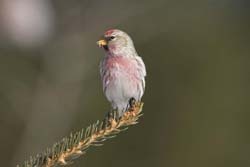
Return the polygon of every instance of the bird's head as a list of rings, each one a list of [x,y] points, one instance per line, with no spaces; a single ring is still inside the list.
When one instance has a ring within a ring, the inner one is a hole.
[[[97,42],[98,46],[102,48],[107,52],[108,52],[115,56],[122,55],[126,56],[128,54],[131,52],[135,51],[133,43],[131,39],[128,34],[120,30],[116,29],[110,29],[104,33],[104,36],[98,41]]]

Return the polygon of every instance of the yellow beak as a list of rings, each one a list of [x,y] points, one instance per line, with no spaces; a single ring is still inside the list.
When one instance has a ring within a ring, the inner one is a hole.
[[[97,40],[97,45],[100,47],[107,46],[107,41],[103,39],[102,39],[98,41]]]

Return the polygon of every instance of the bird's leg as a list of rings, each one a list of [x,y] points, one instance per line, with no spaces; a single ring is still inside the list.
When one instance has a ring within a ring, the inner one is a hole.
[[[113,119],[114,120],[117,122],[119,119],[117,111],[117,109],[113,109],[107,113],[103,121],[103,125],[102,129],[103,129],[110,126]]]
[[[111,115],[109,114],[113,111],[108,111],[110,112],[107,112],[104,119],[103,118],[103,122],[102,129],[104,129],[109,126],[110,126],[110,120],[109,122]]]
[[[133,97],[129,99],[129,111],[133,111],[135,107],[136,102],[135,97],[134,99]]]

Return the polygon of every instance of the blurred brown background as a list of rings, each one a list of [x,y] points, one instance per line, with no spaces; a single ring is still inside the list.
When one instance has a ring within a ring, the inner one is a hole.
[[[104,146],[90,149],[85,156],[76,160],[72,166],[79,167],[89,166],[94,167],[135,167],[139,166],[150,167],[154,166],[159,167],[223,167],[250,166],[250,77],[250,24],[249,20],[250,12],[250,3],[246,0],[214,0],[192,1],[176,0],[136,1],[106,0],[102,1],[92,0],[45,0],[41,1],[29,0],[0,0],[0,127],[1,134],[0,141],[0,156],[1,166],[14,166],[49,147],[55,142],[66,136],[72,131],[76,131],[103,117],[110,107],[102,92],[98,66],[104,52],[96,46],[96,42],[106,29],[113,28],[119,28],[129,33],[133,39],[138,52],[143,58],[147,67],[146,92],[143,100],[145,104],[144,110],[145,115],[140,119],[140,123],[114,139],[105,142]]]

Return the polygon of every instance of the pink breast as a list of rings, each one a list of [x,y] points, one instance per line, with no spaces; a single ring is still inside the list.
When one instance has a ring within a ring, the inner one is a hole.
[[[111,57],[107,58],[106,63],[107,70],[108,69],[116,68],[118,65],[121,70],[124,70],[132,74],[132,73],[136,72],[136,67],[137,63],[134,59],[118,56],[113,56],[115,57]]]
[[[118,56],[107,57],[105,64],[106,69],[109,69],[110,74],[112,75],[112,73],[118,73],[127,77],[133,81],[137,81],[139,77],[138,76],[137,65],[137,61],[135,59],[131,58],[124,57]]]

